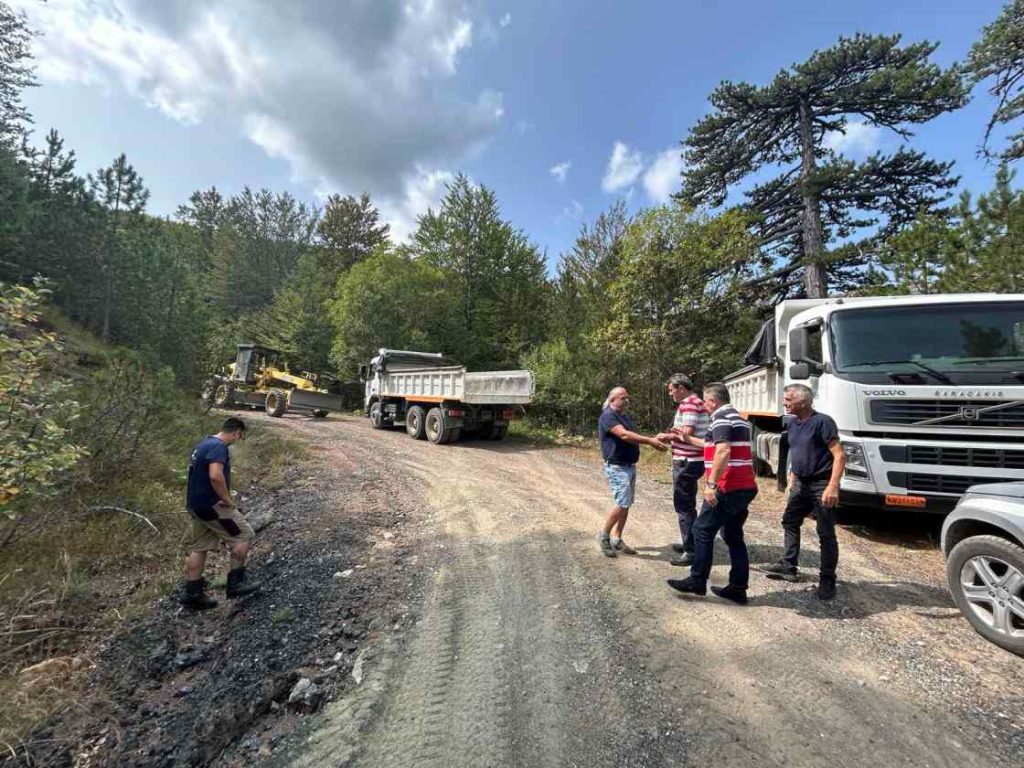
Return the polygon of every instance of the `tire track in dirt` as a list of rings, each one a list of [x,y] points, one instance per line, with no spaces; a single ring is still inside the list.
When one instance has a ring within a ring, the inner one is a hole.
[[[714,760],[736,766],[821,765],[990,766],[1018,753],[1005,732],[993,735],[931,697],[910,676],[892,681],[890,662],[877,652],[878,642],[904,643],[900,632],[922,624],[920,615],[885,601],[895,595],[913,607],[935,608],[937,586],[907,581],[902,589],[880,564],[887,558],[878,545],[843,546],[841,597],[832,605],[820,605],[801,587],[784,586],[752,576],[752,605],[744,609],[717,601],[677,598],[662,581],[680,573],[665,563],[665,547],[676,535],[669,487],[643,478],[626,537],[634,545],[657,543],[634,558],[602,559],[593,540],[608,503],[599,464],[515,442],[434,446],[348,420],[299,429],[337,429],[372,461],[380,461],[422,494],[437,527],[436,563],[419,623],[405,646],[382,649],[360,691],[329,709],[328,718],[298,765],[688,765]],[[756,558],[774,560],[782,535],[764,508],[770,498],[757,502],[747,531]],[[1007,660],[995,659],[1007,692],[1022,678]],[[971,640],[970,629],[945,626],[959,640]],[[805,539],[808,561],[816,555],[813,532]],[[717,568],[712,581],[723,582],[723,569]],[[930,652],[945,663],[942,648]]]

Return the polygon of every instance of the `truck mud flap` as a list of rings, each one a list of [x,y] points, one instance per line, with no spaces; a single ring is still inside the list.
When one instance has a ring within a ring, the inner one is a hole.
[[[340,396],[294,389],[290,391],[288,405],[289,409],[300,411],[313,411],[320,410],[337,412],[343,410],[343,400]]]

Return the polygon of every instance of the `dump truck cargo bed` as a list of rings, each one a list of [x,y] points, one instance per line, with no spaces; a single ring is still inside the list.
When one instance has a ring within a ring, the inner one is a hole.
[[[533,373],[527,370],[482,372],[467,372],[464,366],[439,367],[389,372],[382,376],[382,396],[429,402],[452,401],[476,404],[526,405],[532,401],[534,390]]]

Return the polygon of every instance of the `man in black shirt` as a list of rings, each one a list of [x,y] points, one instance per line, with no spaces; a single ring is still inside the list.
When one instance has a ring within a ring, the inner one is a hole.
[[[846,456],[839,439],[837,426],[832,418],[812,410],[813,391],[804,384],[791,384],[785,388],[784,403],[787,413],[793,416],[787,427],[790,467],[790,491],[782,521],[785,543],[785,553],[780,561],[764,569],[769,578],[797,581],[802,521],[809,516],[815,517],[821,557],[818,597],[824,601],[835,597],[838,548],[835,527],[840,479],[846,466]]]
[[[647,445],[663,452],[667,450],[667,445],[655,438],[637,433],[635,425],[628,413],[629,393],[622,387],[615,387],[609,393],[599,420],[599,435],[606,473],[612,493],[614,504],[598,537],[600,549],[606,557],[615,557],[619,554],[636,554],[635,550],[622,541],[623,530],[633,501],[636,479],[636,465],[640,456],[640,445]]]

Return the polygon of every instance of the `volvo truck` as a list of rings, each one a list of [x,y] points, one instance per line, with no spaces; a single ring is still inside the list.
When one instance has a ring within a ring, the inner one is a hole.
[[[745,356],[746,366],[725,378],[735,405],[753,424],[755,465],[763,473],[786,477],[783,390],[790,383],[808,384],[815,393],[814,408],[834,418],[849,461],[841,481],[840,502],[847,505],[948,512],[969,486],[1024,479],[1024,294],[960,294],[790,300],[781,302]]]

